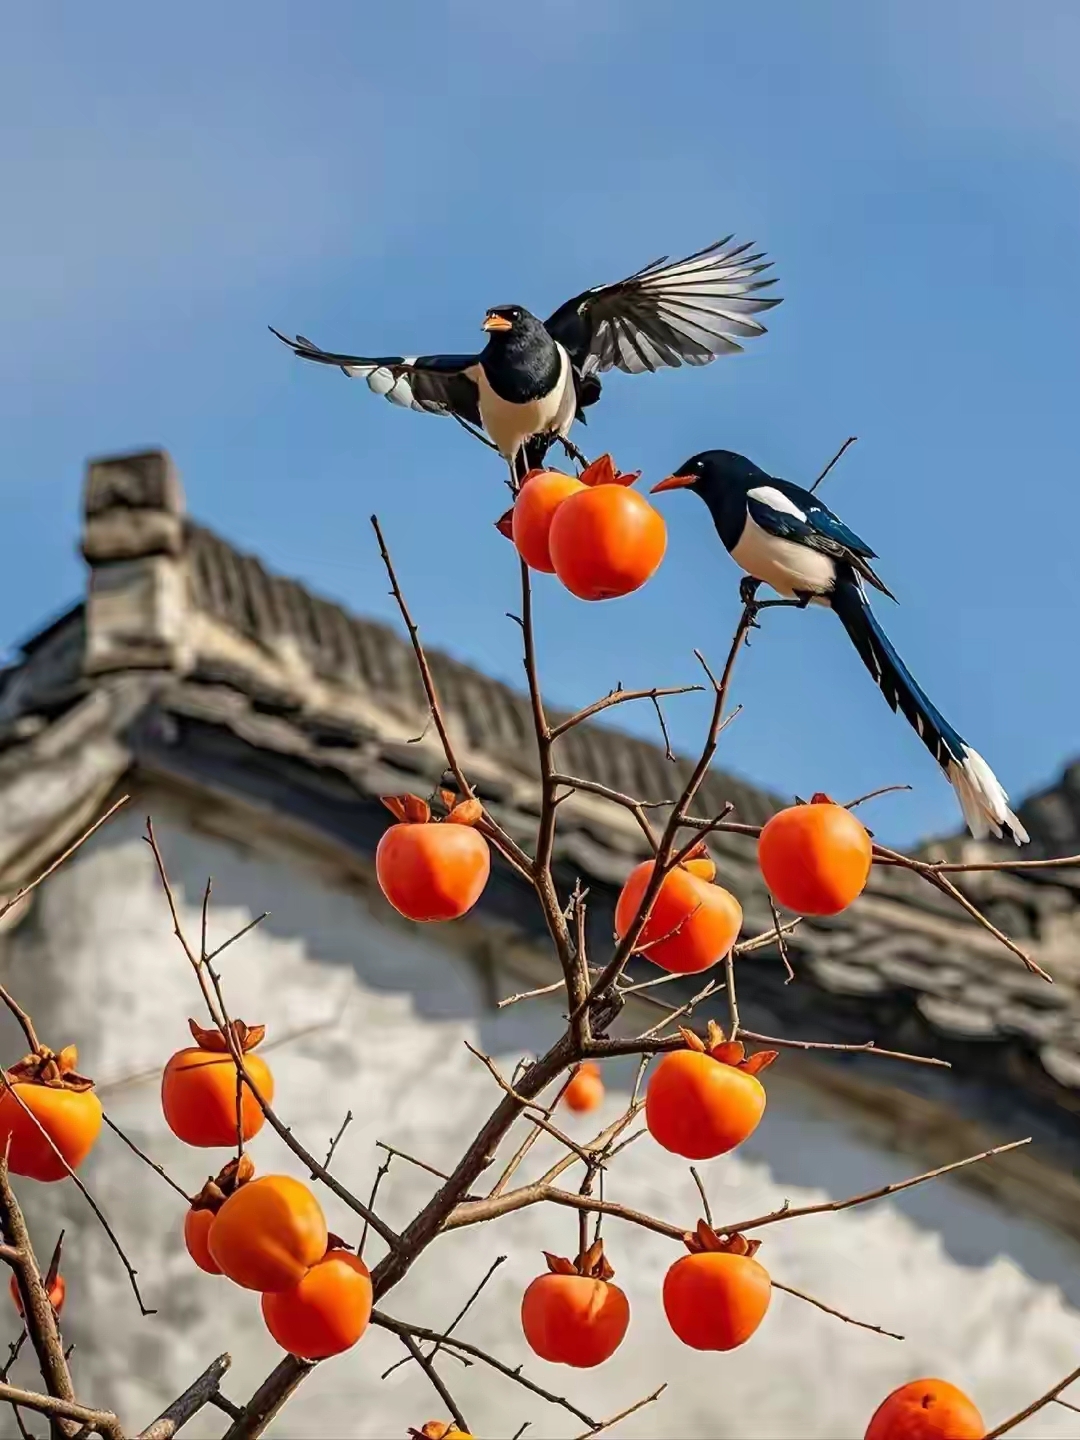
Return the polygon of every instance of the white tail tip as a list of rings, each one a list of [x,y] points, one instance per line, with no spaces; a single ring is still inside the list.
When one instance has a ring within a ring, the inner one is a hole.
[[[1028,842],[1029,836],[1019,819],[1009,808],[1007,794],[983,757],[965,745],[963,762],[949,759],[946,766],[946,773],[958,797],[969,830],[975,839],[984,839],[991,833],[1000,839],[1006,834],[1018,845]]]

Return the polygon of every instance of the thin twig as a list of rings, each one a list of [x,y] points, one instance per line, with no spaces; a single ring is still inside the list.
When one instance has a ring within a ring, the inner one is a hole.
[[[373,1182],[367,1205],[369,1216],[375,1213],[374,1208],[380,1186],[390,1168],[394,1158],[394,1154],[387,1154],[386,1159],[379,1166]],[[357,1251],[358,1258],[362,1259],[369,1231],[369,1219],[365,1217],[363,1229]]]
[[[677,760],[672,749],[670,739],[662,709],[658,696],[654,692],[651,697],[664,740],[665,759],[673,763]]]
[[[785,938],[785,928],[782,924],[780,914],[770,893],[768,900],[774,924],[774,935],[778,951],[786,972],[786,978],[785,983],[789,983],[795,979],[795,973],[790,961],[788,950]]]
[[[376,1309],[372,1313],[371,1320],[373,1324],[399,1335],[407,1334],[418,1341],[442,1342],[443,1344],[481,1361],[544,1400],[566,1409],[587,1425],[594,1427],[598,1422],[563,1397],[546,1390],[521,1373],[520,1367],[512,1368],[476,1346],[425,1327],[400,1321]]]
[[[617,688],[604,697],[570,716],[552,728],[550,732],[552,741],[557,739],[572,728],[604,710],[621,704],[646,698],[656,704],[661,697],[670,697],[702,691],[704,687],[700,685],[688,685],[675,687],[656,687],[640,690],[625,690]]]
[[[125,794],[113,803],[106,812],[102,815],[54,860],[51,864],[29,883],[18,890],[15,894],[0,904],[0,919],[26,896],[33,891],[54,873],[100,829],[131,798]]]
[[[698,1190],[703,1208],[703,1214],[707,1225],[712,1228],[712,1217],[711,1210],[703,1182],[699,1173],[695,1167],[690,1166],[690,1173]]]
[[[400,1339],[412,1356],[426,1373],[433,1386],[447,1407],[459,1429],[466,1433],[470,1433],[468,1423],[445,1383],[439,1375],[431,1361],[411,1334],[398,1331]]]
[[[577,1142],[549,1122],[543,1108],[517,1093],[511,1084],[503,1076],[491,1058],[476,1048],[468,1041],[464,1041],[466,1048],[483,1063],[498,1084],[508,1096],[520,1102],[534,1117],[534,1123],[587,1162],[591,1157]]]
[[[336,1150],[347,1128],[353,1119],[353,1112],[349,1108],[338,1131],[331,1140],[324,1163],[324,1169],[328,1170]],[[312,1179],[317,1178],[313,1174]]]
[[[816,1308],[851,1325],[900,1341],[904,1340],[904,1336],[868,1322],[860,1321],[806,1293],[772,1279],[772,1288],[811,1304]]]
[[[891,793],[906,791],[911,791],[913,787],[909,784],[892,784],[877,788],[845,803],[843,808],[851,810],[875,798]]]
[[[847,438],[819,475],[810,488],[810,493],[814,493],[818,487],[842,457],[848,448],[857,441],[858,437],[853,435]]]
[[[444,1181],[449,1178],[446,1173],[415,1157],[410,1154],[380,1140],[375,1141],[376,1146],[385,1151],[392,1157],[396,1156],[435,1177]]]
[[[822,1202],[801,1207],[791,1207],[786,1204],[778,1210],[747,1220],[724,1226],[723,1233],[740,1233],[780,1221],[810,1215],[840,1211],[886,1197],[925,1182],[962,1169],[985,1160],[1017,1149],[1031,1143],[1031,1136],[1020,1140],[993,1147],[978,1153],[905,1179],[837,1201]]]
[[[122,1140],[124,1144],[190,1204],[192,1197],[165,1170],[161,1165],[154,1161],[136,1145],[134,1141],[114,1122],[108,1114],[103,1112],[102,1117],[105,1124]]]
[[[581,1435],[577,1440],[589,1440],[593,1437],[611,1429],[620,1422],[659,1398],[668,1387],[666,1381],[649,1395],[638,1401],[615,1415],[603,1420]]]
[[[99,1435],[108,1440],[124,1440],[124,1434],[118,1418],[113,1412],[90,1409],[74,1401],[21,1389],[4,1382],[0,1386],[0,1402],[6,1402],[26,1408],[56,1420],[70,1420],[79,1422],[86,1432]]]
[[[1058,1395],[1070,1385],[1080,1378],[1080,1367],[1071,1372],[1047,1392],[1022,1410],[1009,1418],[987,1433],[986,1440],[998,1440],[998,1437],[1007,1433],[1035,1413],[1057,1399]]]
[[[427,1354],[427,1358],[430,1362],[435,1359],[446,1340],[450,1338],[459,1323],[465,1316],[487,1284],[498,1267],[505,1263],[508,1257],[503,1255],[496,1257],[479,1283],[447,1327],[438,1341],[433,1344],[432,1348]],[[407,1358],[396,1362],[379,1377],[384,1380],[395,1370],[408,1362]]]

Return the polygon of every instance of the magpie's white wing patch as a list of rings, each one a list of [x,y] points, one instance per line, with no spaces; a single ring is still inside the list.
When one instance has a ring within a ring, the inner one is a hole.
[[[794,517],[804,524],[807,523],[807,515],[788,497],[775,487],[765,485],[753,488],[747,492],[749,498],[767,506],[774,511]]]
[[[366,357],[324,351],[302,335],[291,339],[270,327],[272,332],[301,358],[339,367],[348,377],[365,379],[371,391],[400,407],[428,413],[456,415],[476,425],[481,424],[478,406],[478,389],[473,375],[478,356],[472,355],[440,355],[405,357]]]
[[[617,367],[628,373],[639,373],[667,366],[705,365],[720,355],[741,350],[738,340],[762,335],[766,328],[752,316],[781,302],[779,298],[760,294],[775,281],[757,278],[772,265],[761,252],[746,254],[753,242],[731,247],[731,235],[675,263],[663,257],[622,281],[588,290],[560,308],[546,323],[551,335],[566,347],[583,376]]]

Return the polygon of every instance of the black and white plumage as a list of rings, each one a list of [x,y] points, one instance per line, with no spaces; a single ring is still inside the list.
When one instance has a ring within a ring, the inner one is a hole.
[[[944,719],[906,667],[869,606],[866,585],[891,595],[869,563],[877,558],[868,545],[807,490],[767,474],[743,456],[725,450],[711,450],[692,457],[653,491],[690,488],[705,501],[725,549],[745,572],[786,598],[828,606],[836,613],[864,663],[893,711],[900,710],[938,763],[955,790],[970,831],[978,840],[992,834],[1011,836],[1019,846],[1030,837],[1008,805],[1008,796],[985,760]]]
[[[659,259],[623,280],[584,291],[542,321],[520,306],[499,306],[488,311],[483,327],[489,336],[484,350],[474,354],[369,357],[324,351],[300,335],[292,339],[271,328],[301,358],[339,367],[348,375],[365,379],[370,389],[402,407],[451,416],[484,428],[501,454],[512,463],[536,436],[524,454],[529,463],[538,463],[554,438],[566,439],[574,420],[601,396],[600,374],[615,367],[632,374],[685,364],[704,365],[719,356],[741,350],[740,340],[766,333],[755,315],[781,302],[761,293],[775,282],[759,276],[771,266],[761,252],[749,253],[750,242],[731,247],[729,236],[681,260]]]

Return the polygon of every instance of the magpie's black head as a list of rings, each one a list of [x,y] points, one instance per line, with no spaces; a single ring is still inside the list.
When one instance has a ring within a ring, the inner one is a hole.
[[[734,452],[719,449],[701,452],[680,465],[672,474],[651,488],[653,493],[682,488],[692,489],[711,507],[733,496],[744,497],[748,491],[769,478],[763,471],[747,458]]]
[[[482,329],[497,338],[508,338],[512,336],[517,339],[527,336],[537,327],[543,328],[542,323],[525,308],[517,305],[496,306],[487,311]]]

